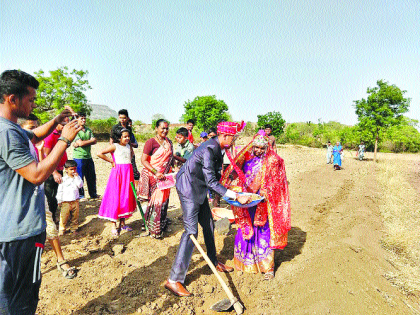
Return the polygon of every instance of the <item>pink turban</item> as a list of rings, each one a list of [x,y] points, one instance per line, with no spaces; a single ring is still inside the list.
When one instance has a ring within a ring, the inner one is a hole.
[[[218,124],[217,128],[217,132],[223,134],[232,135],[236,135],[236,133],[241,132],[245,126],[246,124],[242,121],[241,123],[231,122],[222,122]]]

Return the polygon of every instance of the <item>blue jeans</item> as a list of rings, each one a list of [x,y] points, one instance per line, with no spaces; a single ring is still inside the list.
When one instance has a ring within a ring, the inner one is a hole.
[[[95,168],[94,163],[92,158],[88,158],[90,159],[74,159],[74,160],[77,164],[77,172],[82,180],[86,179],[89,195],[92,199],[97,197],[96,178]],[[84,189],[83,187],[79,189],[80,196],[84,196]]]

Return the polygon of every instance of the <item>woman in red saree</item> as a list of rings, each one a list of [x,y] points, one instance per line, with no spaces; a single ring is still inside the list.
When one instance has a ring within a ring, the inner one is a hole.
[[[173,156],[173,149],[172,142],[166,137],[169,129],[168,122],[160,118],[156,123],[156,137],[149,139],[145,144],[141,161],[144,167],[141,173],[138,189],[138,195],[140,199],[148,201],[147,209],[145,215],[146,222],[149,232],[143,233],[143,237],[149,235],[155,238],[161,238],[162,232],[166,229],[167,223],[167,212],[170,192],[170,188],[161,190],[157,188],[157,181],[165,179],[165,175],[171,171],[171,167]]]
[[[283,249],[287,244],[287,234],[291,227],[290,216],[290,197],[283,159],[279,157],[269,145],[269,140],[261,130],[254,138],[236,157],[234,162],[226,170],[221,181],[224,186],[237,191],[257,193],[265,197],[265,201],[252,208],[240,208],[234,207],[233,211],[238,225],[237,234],[235,238],[234,256],[235,268],[240,271],[252,273],[265,273],[264,279],[269,280],[274,277],[274,249]]]

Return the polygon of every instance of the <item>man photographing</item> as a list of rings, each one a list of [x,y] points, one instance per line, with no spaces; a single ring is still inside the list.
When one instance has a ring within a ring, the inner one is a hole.
[[[17,123],[18,118],[26,118],[36,106],[34,102],[39,82],[32,76],[22,71],[16,70],[6,70],[0,76],[0,180],[1,184],[0,189],[0,218],[0,283],[0,314],[34,314],[37,306],[39,289],[41,282],[40,259],[46,236],[45,207],[43,183],[52,173],[56,168],[64,152],[81,128],[77,125],[77,121],[73,121],[64,127],[59,142],[43,161],[37,162],[29,147],[29,140],[36,143],[42,140],[56,128],[58,124],[62,124],[72,113],[67,109],[50,121],[43,125],[30,131],[23,130]]]

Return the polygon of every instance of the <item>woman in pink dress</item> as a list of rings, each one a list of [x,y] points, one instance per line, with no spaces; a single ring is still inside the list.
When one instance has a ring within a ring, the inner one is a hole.
[[[129,144],[130,140],[130,134],[128,129],[121,129],[117,134],[113,135],[114,143],[96,155],[104,160],[112,164],[112,168],[99,211],[98,217],[112,221],[114,225],[112,232],[113,236],[118,236],[121,230],[131,231],[132,230],[129,226],[125,225],[125,219],[131,216],[135,210],[136,204],[135,198],[129,182],[134,182],[133,170],[131,160],[133,153],[132,149]],[[105,155],[111,153],[112,158]],[[116,225],[119,220],[119,226]]]

